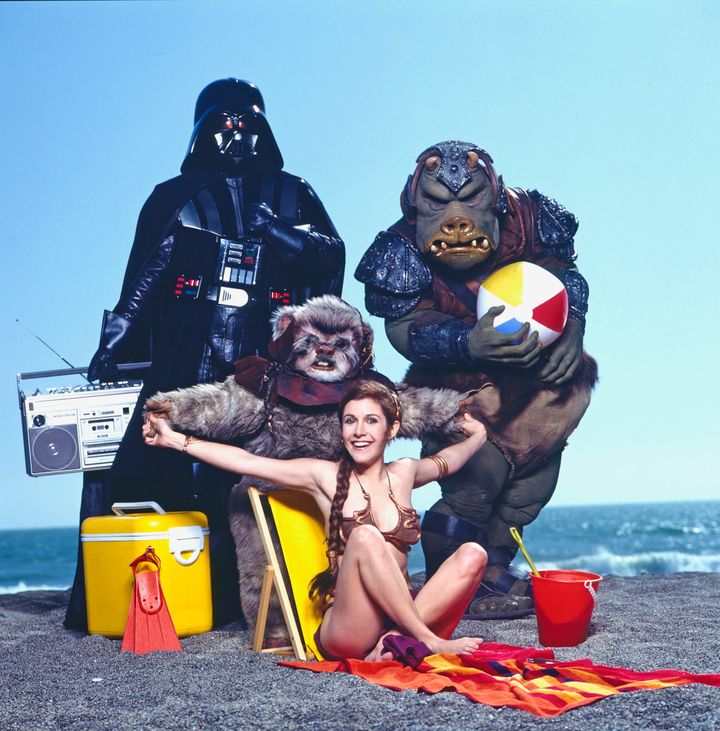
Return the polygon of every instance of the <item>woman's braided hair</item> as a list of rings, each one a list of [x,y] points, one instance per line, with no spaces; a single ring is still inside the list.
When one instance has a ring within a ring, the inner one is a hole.
[[[344,543],[341,531],[343,508],[349,492],[350,478],[354,465],[349,455],[343,450],[337,474],[336,491],[332,501],[329,520],[328,533],[326,540],[329,565],[327,569],[317,574],[311,582],[309,594],[311,599],[319,601],[323,612],[332,604],[338,571],[338,558],[344,553]],[[393,423],[402,419],[402,407],[396,392],[388,386],[378,381],[363,380],[352,385],[339,404],[338,413],[341,424],[346,406],[349,402],[368,398],[378,403],[390,429]]]

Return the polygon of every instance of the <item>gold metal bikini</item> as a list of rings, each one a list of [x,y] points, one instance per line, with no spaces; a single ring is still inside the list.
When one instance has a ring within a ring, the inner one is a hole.
[[[404,553],[409,553],[411,545],[417,544],[420,538],[420,515],[411,507],[407,507],[398,503],[393,493],[389,477],[386,471],[389,491],[389,497],[398,510],[398,520],[396,526],[391,531],[379,531],[384,539],[398,550]],[[358,525],[372,525],[378,527],[373,516],[370,496],[365,490],[353,470],[354,475],[367,502],[367,506],[363,510],[354,511],[352,517],[342,517],[341,531],[344,542],[346,543],[352,530]]]

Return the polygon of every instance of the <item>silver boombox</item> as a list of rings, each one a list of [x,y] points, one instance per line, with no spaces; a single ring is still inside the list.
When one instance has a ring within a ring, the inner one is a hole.
[[[106,469],[111,466],[135,407],[142,385],[141,380],[36,390],[32,395],[24,395],[21,381],[33,378],[50,378],[85,373],[86,369],[73,369],[17,374],[18,393],[20,405],[27,475],[37,476]]]

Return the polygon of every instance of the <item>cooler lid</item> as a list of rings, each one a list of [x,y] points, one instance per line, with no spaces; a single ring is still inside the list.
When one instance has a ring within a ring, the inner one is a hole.
[[[81,541],[120,540],[139,540],[138,534],[142,534],[142,541],[149,537],[166,538],[170,528],[186,526],[199,526],[207,533],[208,523],[206,515],[198,511],[188,511],[166,512],[154,501],[133,503],[114,503],[112,508],[115,515],[97,516],[88,518],[81,524]]]

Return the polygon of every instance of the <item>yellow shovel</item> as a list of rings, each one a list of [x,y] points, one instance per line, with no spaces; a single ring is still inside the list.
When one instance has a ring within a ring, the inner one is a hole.
[[[525,547],[520,534],[517,528],[513,526],[510,529],[510,533],[512,537],[518,545],[530,568],[534,576],[540,577],[540,575],[534,563]]]

